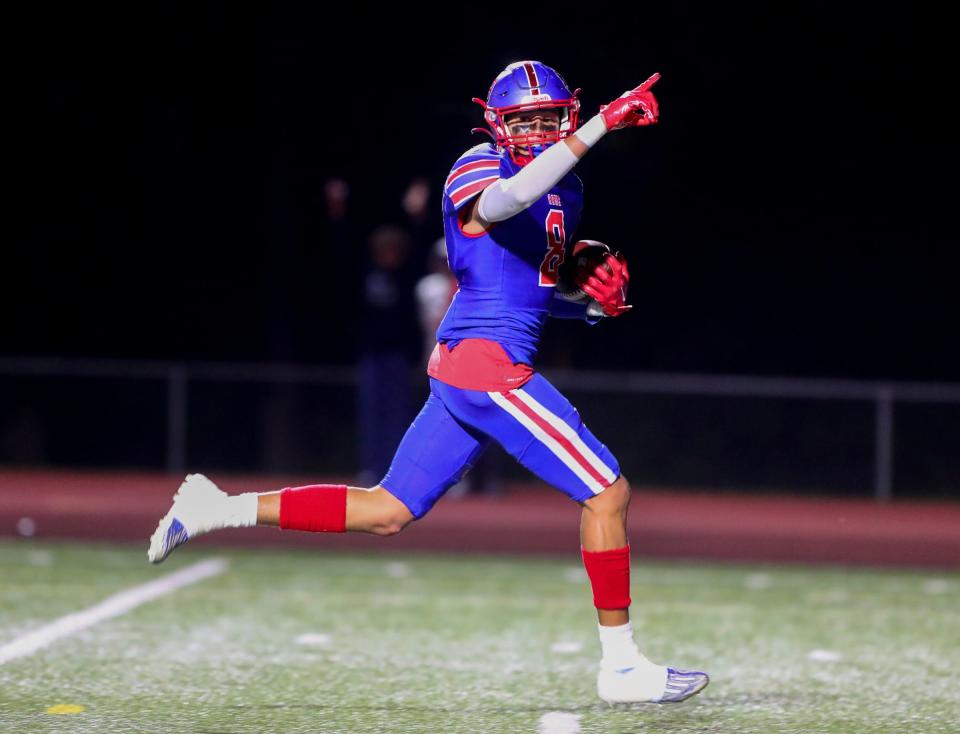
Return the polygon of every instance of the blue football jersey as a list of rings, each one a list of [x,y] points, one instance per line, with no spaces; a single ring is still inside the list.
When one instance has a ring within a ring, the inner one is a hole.
[[[553,308],[556,315],[571,317],[571,304],[554,300],[561,265],[581,216],[583,204],[583,186],[579,178],[571,171],[530,207],[506,220],[494,223],[487,232],[477,235],[465,234],[460,226],[459,211],[499,178],[510,178],[521,170],[506,151],[500,152],[490,143],[484,143],[469,150],[456,161],[444,185],[443,212],[448,262],[459,283],[459,288],[437,332],[438,341],[454,345],[462,339],[481,338],[497,341],[515,362],[533,364],[542,329]],[[580,305],[578,315],[584,315],[584,307]]]

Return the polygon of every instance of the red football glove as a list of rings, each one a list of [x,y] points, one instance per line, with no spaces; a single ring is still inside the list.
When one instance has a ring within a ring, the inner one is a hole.
[[[635,88],[626,92],[611,103],[600,107],[600,112],[609,131],[613,130],[655,124],[658,120],[659,111],[657,102],[650,88],[657,82],[660,77],[659,73],[654,73],[650,78]]]
[[[625,257],[619,251],[616,255],[608,254],[605,259],[605,263],[599,264],[581,286],[582,290],[596,301],[606,316],[613,317],[621,315],[633,307],[626,304],[627,292],[629,281],[629,274]]]

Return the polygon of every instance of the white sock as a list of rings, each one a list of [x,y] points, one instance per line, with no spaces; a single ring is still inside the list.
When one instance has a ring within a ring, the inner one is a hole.
[[[600,646],[603,651],[600,666],[609,669],[636,666],[648,667],[652,670],[658,668],[662,670],[663,666],[650,662],[633,640],[633,625],[629,622],[613,627],[605,627],[601,624],[596,625],[600,635]]]
[[[248,527],[257,525],[258,493],[251,492],[227,497],[225,503],[225,511],[223,527]]]
[[[601,665],[606,668],[619,668],[634,665],[640,662],[649,662],[640,652],[634,640],[631,621],[618,626],[608,626],[598,625],[599,634],[602,651]]]

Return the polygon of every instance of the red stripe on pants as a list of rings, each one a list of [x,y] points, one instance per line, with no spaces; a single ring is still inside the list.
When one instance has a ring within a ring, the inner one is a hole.
[[[606,487],[609,483],[566,437],[522,400],[511,392],[503,392],[503,396],[529,418],[535,422],[544,432],[560,444],[575,461],[582,466],[601,487]]]

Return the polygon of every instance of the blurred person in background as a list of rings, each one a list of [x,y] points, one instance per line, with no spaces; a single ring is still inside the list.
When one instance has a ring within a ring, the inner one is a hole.
[[[369,264],[361,285],[358,402],[360,445],[360,471],[358,479],[362,485],[376,482],[386,472],[395,448],[408,424],[412,413],[410,376],[418,354],[420,339],[413,293],[416,273],[411,258],[411,240],[407,232],[397,225],[380,225],[370,235],[368,241]]]
[[[407,218],[407,225],[412,230],[428,231],[435,228],[429,213],[429,205],[431,190],[428,180],[419,176],[410,181],[405,190],[401,200],[402,208]],[[421,233],[414,231],[414,237]]]
[[[427,363],[436,343],[436,332],[450,303],[458,288],[458,284],[447,263],[445,238],[441,237],[435,241],[430,251],[427,264],[427,273],[417,281],[415,292],[419,318],[423,339],[423,364]]]

